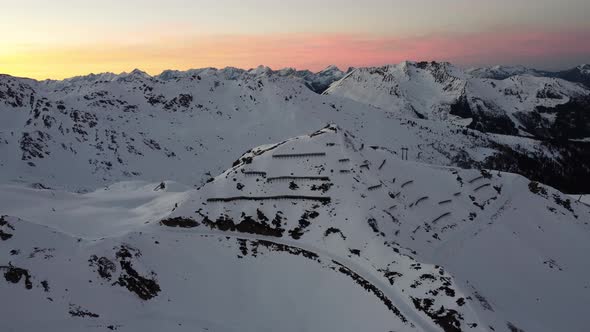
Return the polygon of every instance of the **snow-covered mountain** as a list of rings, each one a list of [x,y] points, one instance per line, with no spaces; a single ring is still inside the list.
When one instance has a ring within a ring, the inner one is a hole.
[[[556,77],[570,81],[580,83],[584,85],[590,89],[590,64],[584,64],[568,70],[550,73],[546,75],[552,77]]]
[[[448,63],[428,62],[406,62],[399,64],[372,68],[358,68],[339,81],[333,84],[324,94],[348,98],[375,106],[390,112],[402,113],[413,117],[456,121],[469,119],[470,123],[468,127],[482,131],[502,134],[526,136],[544,139],[590,138],[590,90],[578,84],[557,78],[534,75],[536,71],[521,67],[495,67],[488,69],[465,71]]]
[[[49,82],[0,75],[0,293],[8,300],[0,311],[1,331],[277,331],[584,331],[590,322],[584,310],[590,302],[586,253],[590,250],[590,207],[560,192],[585,193],[590,185],[590,148],[583,122],[587,114],[567,108],[573,101],[587,101],[588,89],[560,79],[518,74],[502,80],[476,77],[448,63],[404,63],[400,65],[350,70],[346,75],[333,66],[317,74],[292,69],[274,70],[263,66],[249,70],[235,68],[168,71],[154,77],[140,70],[121,74],[105,73]],[[546,126],[536,127],[525,120],[539,113]],[[540,140],[561,131],[561,140]]]
[[[466,120],[442,121],[437,118],[419,119],[401,112],[385,112],[381,109],[343,97],[317,94],[308,89],[305,82],[291,75],[279,74],[262,67],[250,71],[228,68],[219,70],[210,68],[182,72],[168,71],[154,77],[138,70],[129,73],[92,75],[59,81],[37,81],[6,76],[0,76],[0,179],[3,183],[22,183],[74,191],[92,190],[118,181],[141,180],[154,182],[169,179],[188,185],[199,185],[224,170],[233,157],[254,146],[282,140],[311,131],[328,123],[335,123],[361,137],[371,146],[382,146],[401,155],[401,148],[409,148],[409,159],[431,164],[472,168],[488,168],[516,172],[571,193],[585,192],[589,186],[590,172],[588,143],[583,141],[545,142],[527,138],[490,134],[465,128]],[[442,69],[447,68],[454,74],[454,67],[442,66],[437,78],[453,82],[451,86],[463,84]],[[368,70],[354,70],[336,84],[345,84],[356,73]],[[438,85],[432,84],[422,87],[434,96]],[[437,95],[450,99],[447,92],[441,90]],[[419,87],[417,79],[413,84]]]
[[[541,76],[545,76],[546,72],[523,66],[517,66],[495,65],[497,66],[485,67],[479,67],[467,69],[466,73],[473,77],[494,79],[499,80],[503,80],[513,76],[522,75]]]
[[[521,66],[499,66],[476,68],[472,68],[467,71],[470,75],[481,78],[505,79],[517,75],[529,75],[541,77],[549,77],[560,78],[569,81],[582,84],[589,88],[590,88],[590,64],[584,64],[573,68],[561,71],[548,71],[538,70]]]
[[[314,73],[308,70],[301,70],[299,71],[292,68],[288,68],[269,73],[273,76],[273,74],[285,77],[293,77],[302,79],[305,83],[306,86],[316,93],[323,93],[332,83],[341,79],[346,74],[334,65],[330,65],[321,71]]]
[[[43,330],[48,331],[333,331],[584,331],[590,322],[585,310],[590,300],[587,253],[590,249],[590,209],[553,189],[514,174],[484,170],[464,170],[400,160],[399,156],[383,147],[373,147],[353,133],[332,125],[310,134],[250,149],[218,176],[195,190],[173,182],[152,183],[124,182],[84,194],[9,185],[0,185],[0,269],[4,276],[0,288],[5,303],[0,314],[3,331]]]
[[[230,67],[225,68],[218,71],[212,68],[207,69],[208,72],[215,71],[222,73],[225,78],[230,79],[236,79],[242,76],[251,76],[255,77],[262,76],[273,76],[278,77],[291,78],[302,81],[309,89],[317,93],[322,93],[334,82],[339,80],[346,74],[335,66],[331,65],[320,71],[315,73],[309,70],[299,70],[292,68],[285,68],[278,70],[273,70],[266,66],[262,66],[248,70],[246,70]],[[167,70],[159,75],[155,76],[155,78],[167,81],[190,77],[194,75],[198,75],[204,71],[203,69],[195,69],[197,70],[179,71]]]

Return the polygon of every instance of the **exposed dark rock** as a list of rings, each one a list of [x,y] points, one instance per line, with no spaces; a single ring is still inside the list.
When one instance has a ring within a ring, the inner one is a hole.
[[[245,239],[237,239],[239,246],[240,251],[244,257],[245,256],[248,255],[248,251],[247,242],[249,242]]]
[[[259,222],[255,221],[252,217],[242,214],[242,220],[237,224],[234,223],[233,219],[226,215],[221,216],[214,222],[206,217],[202,220],[203,225],[210,227],[212,229],[217,229],[223,231],[235,231],[243,233],[255,234],[276,237],[282,237],[284,230],[275,224],[273,229],[267,222],[263,220]]]
[[[438,325],[446,332],[461,332],[461,322],[463,318],[461,314],[455,310],[451,309],[447,309],[442,306],[438,309],[433,308],[434,300],[427,298],[421,299],[411,297],[415,307],[419,310],[423,312],[428,316]]]
[[[569,211],[573,213],[574,211],[571,206],[571,201],[568,197],[568,199],[562,199],[560,195],[556,194],[553,194],[553,198],[556,204],[557,204],[563,207]]]
[[[40,283],[43,288],[45,292],[49,292],[50,291],[50,287],[48,281],[46,280],[42,280],[44,281],[40,281],[42,282]]]
[[[35,159],[42,159],[49,154],[47,141],[51,140],[51,136],[41,131],[35,131],[30,133],[26,132],[22,133],[22,136],[20,140],[20,148],[22,152],[21,160],[25,161]]]
[[[358,249],[349,249],[349,252],[354,255],[359,256],[360,256],[361,251]]]
[[[150,139],[144,139],[143,142],[145,145],[149,147],[153,150],[161,150],[161,148],[160,144],[155,141],[156,140]]]
[[[272,251],[277,251],[286,252],[293,255],[300,255],[304,257],[312,260],[319,261],[319,256],[315,253],[307,250],[292,246],[282,244],[264,240],[256,240],[258,241],[253,241],[266,248]]]
[[[315,185],[315,184],[311,186],[310,190],[315,191],[321,191],[322,193],[326,193],[333,185],[333,183],[327,182],[320,185]]]
[[[384,236],[383,232],[380,231],[378,227],[378,224],[375,218],[369,218],[367,221],[368,225],[370,226],[373,231],[374,232],[383,236]]]
[[[403,276],[403,274],[395,271],[386,270],[382,272],[384,272],[384,276],[387,278],[391,285],[394,285],[396,278]],[[399,250],[398,251],[399,253]]]
[[[269,221],[268,217],[265,216],[263,212],[259,209],[257,209],[257,217],[258,221],[265,223]]]
[[[88,261],[89,261],[91,267],[97,267],[97,272],[101,278],[111,280],[112,275],[116,272],[117,269],[115,264],[106,257],[102,257],[98,258],[96,255],[92,255]]]
[[[7,266],[0,266],[0,270],[5,270],[4,275],[6,281],[16,284],[20,282],[20,280],[24,277],[25,281],[24,282],[26,289],[32,289],[32,285],[31,276],[28,270],[22,268],[16,267],[10,264]]]
[[[299,225],[295,228],[289,231],[290,236],[294,239],[300,239],[302,235],[306,232],[306,230],[311,224],[309,220],[314,219],[319,216],[319,212],[315,211],[306,210],[299,220]]]
[[[165,226],[172,227],[189,228],[193,228],[199,226],[199,223],[191,218],[185,217],[173,217],[175,218],[170,218],[160,221],[160,224]]]
[[[283,219],[282,212],[280,211],[278,211],[273,219],[271,223],[275,228],[279,228],[281,225]]]
[[[119,250],[116,253],[116,257],[118,258],[121,269],[121,273],[118,279],[114,284],[127,288],[130,292],[134,293],[143,300],[148,300],[158,295],[161,289],[155,278],[155,273],[151,272],[149,277],[142,276],[133,268],[132,259],[140,256],[141,254],[138,250],[127,246],[121,246]]]
[[[50,190],[51,190],[51,188],[41,183],[33,183],[31,186],[31,188],[35,189]]]
[[[8,232],[8,230],[10,230],[14,231],[14,227],[4,218],[7,216],[0,216],[0,240],[5,241],[13,237],[13,234]]]
[[[346,236],[342,233],[340,229],[332,227],[329,227],[324,233],[324,237],[326,237],[332,234],[339,234],[342,238],[342,239],[346,240]]]
[[[84,318],[88,317],[93,318],[98,318],[99,316],[100,315],[91,312],[78,306],[75,306],[70,304],[70,308],[69,313],[72,317],[80,317]]]
[[[29,254],[28,258],[33,258],[40,254],[44,259],[48,259],[53,258],[53,256],[52,252],[56,251],[55,250],[55,248],[44,248],[34,247],[32,252]]]

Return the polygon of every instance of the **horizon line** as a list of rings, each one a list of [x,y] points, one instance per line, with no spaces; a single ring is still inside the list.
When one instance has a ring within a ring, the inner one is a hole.
[[[173,71],[181,73],[210,69],[218,71],[229,69],[235,69],[248,72],[261,68],[267,68],[273,72],[277,72],[282,70],[291,69],[298,72],[304,71],[308,71],[314,74],[317,74],[333,66],[340,71],[346,73],[352,70],[362,68],[376,68],[401,64],[406,63],[418,63],[422,62],[435,63],[446,63],[465,70],[485,68],[504,67],[511,68],[520,67],[541,72],[554,73],[562,71],[570,70],[589,65],[589,63],[581,63],[575,66],[564,66],[559,69],[546,70],[520,64],[491,64],[480,66],[461,65],[448,61],[426,60],[422,61],[412,60],[405,60],[400,62],[384,63],[380,65],[362,66],[350,66],[345,70],[338,66],[333,64],[325,66],[324,69],[315,71],[307,68],[298,68],[289,66],[285,67],[273,67],[261,64],[254,67],[246,68],[228,65],[223,67],[208,66],[196,68],[180,69],[172,69],[174,68],[165,69],[158,73],[151,74],[147,71],[136,67],[129,71],[124,71],[117,73],[112,71],[92,72],[84,74],[79,74],[62,78],[46,78],[42,79],[11,74],[9,73],[0,73],[0,76],[8,76],[16,78],[33,80],[38,82],[51,81],[63,81],[92,76],[97,76],[105,74],[111,74],[117,76],[128,75],[138,71],[152,78],[160,76],[167,72]]]

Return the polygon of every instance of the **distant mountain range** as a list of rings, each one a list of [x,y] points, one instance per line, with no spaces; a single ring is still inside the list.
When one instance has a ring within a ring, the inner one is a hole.
[[[260,65],[259,67],[247,70],[233,67],[228,67],[221,69],[210,68],[194,69],[184,71],[174,70],[166,70],[158,75],[152,76],[138,69],[136,69],[128,73],[115,74],[110,72],[69,78],[62,81],[46,80],[47,83],[57,83],[61,82],[65,83],[90,82],[127,81],[137,78],[148,78],[165,82],[178,80],[200,76],[200,74],[206,75],[214,72],[225,79],[234,80],[244,76],[266,76],[287,77],[298,80],[304,83],[308,88],[317,93],[321,93],[327,89],[332,83],[342,78],[346,74],[337,67],[332,65],[319,72],[313,72],[309,70],[297,70],[293,68],[285,68],[278,70],[273,70],[269,67]],[[350,67],[349,71],[353,70]]]
[[[590,91],[582,85],[556,78],[518,75],[502,80],[476,77],[448,63],[424,62],[406,62],[382,67],[352,69],[320,95],[310,90],[310,85],[325,86],[343,73],[333,66],[313,75],[308,72],[289,69],[275,71],[263,66],[251,70],[209,68],[185,71],[166,71],[155,77],[138,70],[121,74],[108,73],[76,77],[60,81],[39,81],[2,75],[0,80],[0,178],[4,181],[42,182],[53,187],[75,183],[80,188],[94,188],[101,183],[137,178],[155,181],[163,177],[185,183],[198,183],[223,170],[234,155],[249,147],[293,136],[329,123],[336,123],[366,139],[371,145],[385,146],[398,152],[402,146],[411,147],[411,159],[433,164],[490,168],[519,173],[569,192],[583,192],[588,186],[590,170],[587,141],[590,136],[588,102]],[[70,169],[62,167],[64,160],[71,160]],[[167,164],[167,175],[162,174],[162,163]]]

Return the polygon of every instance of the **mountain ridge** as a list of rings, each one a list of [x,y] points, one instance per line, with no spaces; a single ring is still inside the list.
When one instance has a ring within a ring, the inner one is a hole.
[[[589,173],[587,141],[581,140],[550,141],[537,138],[491,134],[479,126],[469,126],[476,122],[470,114],[452,115],[447,104],[448,119],[419,119],[410,107],[408,112],[391,112],[345,97],[317,94],[310,90],[303,80],[275,75],[238,75],[233,69],[223,72],[208,70],[188,74],[177,79],[157,80],[140,75],[131,79],[103,80],[94,76],[94,81],[42,82],[5,76],[0,77],[0,154],[4,157],[0,162],[0,180],[41,184],[51,187],[65,186],[72,190],[89,190],[114,182],[136,179],[156,181],[166,178],[187,184],[199,184],[225,168],[232,153],[237,154],[250,147],[290,137],[333,122],[364,138],[371,146],[383,146],[401,154],[401,148],[410,148],[412,160],[439,165],[498,169],[522,174],[565,191],[574,193],[585,192]],[[457,97],[461,94],[462,81],[456,78],[451,65],[439,66],[423,62],[424,67],[433,69],[436,77],[413,65],[404,67],[414,76],[405,78],[411,83],[427,78],[431,83],[425,87],[448,94],[437,80],[455,85]],[[481,111],[485,125],[502,127],[504,122],[495,119],[495,112]],[[458,103],[455,112],[472,111]],[[349,72],[348,79],[355,73],[372,69],[359,69]],[[63,166],[63,160],[71,160],[68,171]],[[526,78],[511,84],[529,84]]]
[[[522,65],[496,65],[469,67],[470,66],[458,66],[466,72],[476,76],[485,76],[492,75],[497,71],[504,74],[500,79],[504,79],[514,75],[519,75],[525,73],[530,73],[534,75],[557,75],[564,72],[576,70],[586,73],[590,67],[590,64],[585,63],[572,67],[559,70],[549,70],[539,69]],[[345,71],[340,70],[338,66],[332,64],[320,70],[314,71],[307,69],[298,69],[291,67],[286,67],[277,69],[273,69],[264,65],[259,65],[259,67],[266,68],[273,72],[308,72],[314,74],[330,71],[337,71],[347,73],[356,68],[355,67],[350,67]],[[183,70],[171,69],[166,69],[157,74],[148,75],[152,77],[158,77],[167,72],[173,72],[182,73],[206,70],[209,69],[220,71],[227,69],[235,69],[240,71],[249,72],[254,71],[257,67],[252,68],[241,68],[230,66],[217,68],[213,67],[192,68]],[[102,72],[77,75],[60,79],[36,79],[30,78],[28,79],[39,81],[61,81],[90,76],[111,75],[125,75],[135,71],[146,72],[138,68],[134,68],[131,72],[124,71],[120,73],[108,72]],[[389,66],[400,64],[391,63],[380,66],[359,66],[358,68],[367,68]],[[406,60],[401,63],[421,63],[429,61]],[[23,76],[16,76],[4,73],[0,75],[12,76],[18,78],[28,78]],[[451,64],[451,62],[439,61],[434,62]]]
[[[332,84],[323,94],[343,97],[370,104],[388,111],[404,113],[409,116],[444,120],[454,116],[464,119],[471,119],[470,128],[482,131],[508,135],[526,136],[541,139],[562,139],[590,137],[590,90],[584,86],[554,77],[535,76],[528,74],[522,75],[523,68],[509,69],[514,73],[498,78],[493,75],[476,75],[445,62],[412,62],[408,61],[395,65],[356,69],[343,79]]]
[[[314,72],[306,69],[300,70],[288,67],[275,70],[263,65],[261,65],[255,68],[243,69],[229,66],[222,68],[207,67],[183,70],[175,70],[171,69],[163,70],[160,74],[151,75],[140,69],[136,68],[129,72],[122,72],[118,74],[112,72],[92,73],[85,75],[79,75],[58,80],[52,79],[39,80],[31,79],[30,80],[52,84],[86,81],[110,81],[120,79],[126,79],[136,77],[160,80],[170,80],[188,77],[211,71],[223,74],[229,78],[236,78],[241,75],[250,75],[254,76],[265,75],[276,75],[282,77],[293,77],[302,79],[311,90],[318,93],[323,92],[332,83],[340,79],[344,74],[336,65],[330,65],[320,71]]]

